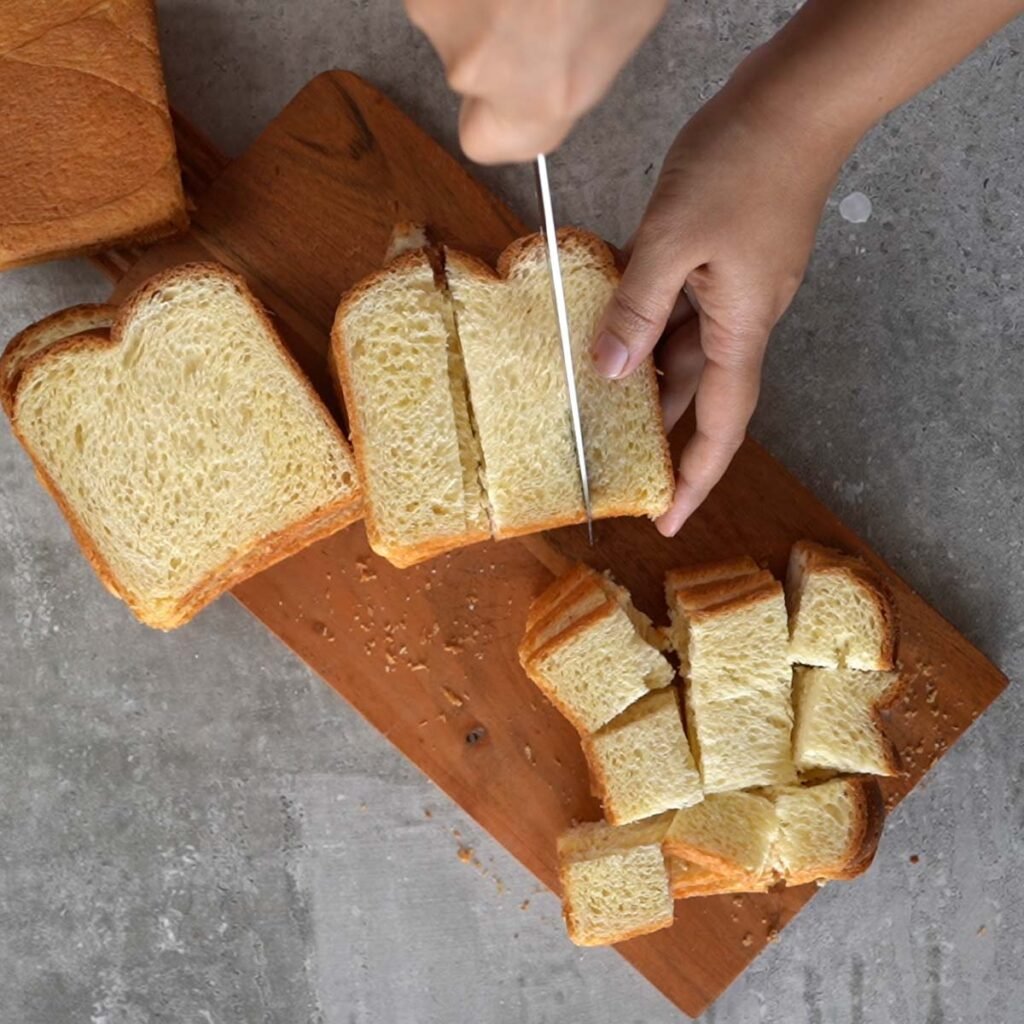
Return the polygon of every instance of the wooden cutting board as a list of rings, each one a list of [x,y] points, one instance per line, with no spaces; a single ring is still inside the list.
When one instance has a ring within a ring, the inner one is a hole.
[[[891,714],[891,729],[908,773],[883,785],[890,807],[900,800],[1006,685],[1003,676],[765,451],[748,440],[719,487],[678,538],[666,541],[644,520],[605,521],[597,525],[598,546],[588,550],[584,530],[575,527],[519,542],[481,545],[399,572],[370,552],[361,524],[316,545],[237,588],[236,597],[547,885],[555,884],[555,836],[573,820],[598,818],[576,734],[524,677],[515,656],[528,602],[569,559],[580,558],[613,571],[647,612],[664,622],[662,576],[669,567],[747,552],[781,575],[792,542],[804,536],[860,553],[887,578],[896,596],[902,623],[901,659],[909,682],[906,698]],[[442,240],[491,260],[525,226],[375,89],[353,75],[334,71],[312,81],[240,159],[227,165],[210,146],[179,121],[178,138],[188,189],[196,203],[190,235],[148,252],[112,252],[100,260],[121,295],[149,273],[186,259],[215,257],[244,274],[277,318],[291,348],[324,395],[330,396],[324,361],[329,327],[341,292],[379,265],[393,222],[408,219],[431,224]],[[619,952],[687,1014],[699,1015],[816,892],[811,885],[775,894],[695,899],[678,903],[674,928],[620,945]]]

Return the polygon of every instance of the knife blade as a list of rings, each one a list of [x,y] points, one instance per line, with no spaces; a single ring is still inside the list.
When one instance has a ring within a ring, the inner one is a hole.
[[[580,415],[569,324],[561,271],[555,222],[545,155],[540,153],[536,159],[536,180],[543,221],[542,232],[545,238],[555,311],[562,352],[577,461],[587,525],[589,545],[594,545],[593,517],[588,475]]]

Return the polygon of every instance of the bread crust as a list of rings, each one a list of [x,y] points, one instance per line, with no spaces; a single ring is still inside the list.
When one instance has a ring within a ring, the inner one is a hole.
[[[427,268],[434,272],[434,264],[427,249],[422,247],[398,251],[384,267],[365,278],[346,293],[339,304],[332,326],[328,358],[331,378],[337,395],[348,415],[350,438],[359,477],[363,484],[366,532],[371,548],[398,568],[407,568],[455,549],[489,539],[491,531],[466,529],[456,534],[439,534],[419,544],[394,545],[387,542],[381,532],[367,482],[369,478],[367,453],[371,445],[366,436],[346,346],[344,326],[346,317],[357,302],[392,278],[400,278],[409,271]],[[404,226],[396,225],[396,233]]]
[[[795,543],[791,551],[786,586],[791,622],[795,621],[799,611],[803,575],[809,572],[821,575],[830,575],[851,582],[857,586],[876,610],[881,629],[882,638],[877,663],[869,667],[878,671],[892,670],[895,666],[899,630],[893,595],[885,581],[860,558],[808,540],[800,540]]]
[[[35,355],[61,340],[74,335],[84,333],[103,335],[102,327],[108,330],[117,316],[117,306],[105,304],[80,304],[55,312],[28,326],[11,339],[0,358],[0,404],[9,419],[13,417],[15,395],[18,383],[27,361],[27,351]]]
[[[691,623],[704,623],[719,618],[720,616],[744,611],[756,605],[776,599],[784,594],[782,585],[779,581],[772,579],[770,581],[758,586],[752,590],[744,592],[713,605],[690,612],[689,617]]]
[[[674,593],[694,586],[721,581],[731,580],[758,572],[759,566],[750,556],[737,556],[736,558],[704,563],[692,566],[670,570],[666,574],[666,595],[670,603]]]
[[[235,287],[261,321],[276,348],[314,404],[325,425],[345,451],[350,450],[341,431],[279,337],[268,316],[241,276],[216,263],[189,263],[161,272],[140,285],[122,304],[109,334],[89,333],[73,335],[51,345],[32,356],[23,364],[14,395],[12,422],[16,434],[34,464],[38,476],[60,508],[89,563],[109,591],[123,600],[141,622],[158,629],[171,630],[190,620],[199,610],[236,584],[301,549],[349,525],[362,515],[361,494],[357,479],[353,481],[352,494],[315,510],[303,519],[233,554],[199,583],[179,597],[152,603],[128,591],[97,549],[89,533],[18,425],[18,399],[36,369],[68,353],[79,354],[94,350],[119,347],[125,329],[142,303],[167,284],[215,276]]]
[[[495,269],[477,258],[455,250],[445,249],[445,262],[457,264],[468,274],[495,284],[515,277],[519,268],[540,261],[546,261],[546,242],[542,234],[534,233],[515,240],[499,255]],[[610,247],[595,234],[580,228],[566,227],[556,231],[560,251],[568,253],[575,249],[585,252],[613,285],[619,284],[621,274]],[[597,518],[646,515],[654,518],[668,509],[674,484],[674,471],[667,439],[663,428],[659,432],[661,455],[668,495],[662,507],[654,510],[635,502],[609,505],[594,510]],[[540,521],[529,526],[495,531],[495,538],[503,539],[586,522],[585,509],[578,513]],[[633,373],[642,375],[651,402],[660,412],[658,383],[653,361],[649,358]]]
[[[582,563],[576,563],[568,572],[564,573],[533,599],[527,613],[526,624],[527,632],[539,624],[562,599],[567,597],[583,580],[595,575],[597,571]]]

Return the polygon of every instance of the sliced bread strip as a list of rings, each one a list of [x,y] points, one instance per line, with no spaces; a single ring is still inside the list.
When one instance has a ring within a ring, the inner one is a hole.
[[[558,840],[559,872],[564,914],[570,939],[579,946],[596,946],[616,943],[671,926],[673,919],[673,904],[669,886],[669,877],[661,845],[671,814],[617,828],[602,822],[583,824],[564,833]]]
[[[22,363],[14,395],[14,428],[102,581],[126,602],[143,622],[162,629],[175,628],[232,585],[360,517],[360,492],[351,453],[338,428],[282,344],[258,302],[240,278],[215,264],[192,264],[161,273],[140,287],[123,305],[110,332],[77,334],[43,348]]]
[[[789,606],[790,656],[794,663],[831,668],[846,667],[861,670],[887,671],[893,669],[898,630],[894,605],[888,589],[879,577],[861,560],[805,540],[794,545],[790,556],[786,587]]]
[[[769,874],[761,878],[754,878],[742,873],[733,873],[721,874],[703,865],[694,864],[676,856],[666,853],[666,862],[669,870],[670,890],[674,899],[685,899],[693,897],[750,892],[765,892],[774,882],[774,876]]]
[[[868,868],[875,854],[885,817],[884,803],[877,780],[869,778],[831,780],[811,786],[783,788],[772,794],[780,826],[773,852],[774,866],[790,886],[819,880],[854,878]]]
[[[616,600],[606,597],[601,605],[581,618],[536,650],[522,653],[525,671],[551,701],[582,734],[595,732],[648,692],[670,685],[674,676],[672,667],[662,654],[639,635],[632,621]]]
[[[93,333],[107,337],[117,315],[116,306],[97,304],[89,304],[71,307],[53,314],[31,325],[13,338],[0,358],[0,405],[10,419],[13,415],[14,397],[23,367],[29,359],[56,342],[81,333]]]
[[[674,687],[668,687],[640,699],[608,724],[582,741],[589,768],[593,792],[601,800],[606,819],[613,825],[623,825],[678,808],[689,807],[702,799],[701,783],[683,728],[678,696]]]
[[[709,795],[704,801],[676,813],[666,833],[664,847],[668,854],[723,875],[760,884],[771,879],[771,851],[778,832],[778,821],[773,803],[769,798],[751,793],[736,792]]]
[[[400,568],[490,536],[482,478],[483,462],[472,420],[464,368],[448,296],[439,284],[427,249],[401,252],[402,238],[392,246],[399,254],[390,264],[348,293],[338,308],[332,334],[331,357],[334,374],[342,389],[356,458],[365,489],[366,527],[371,547]]]
[[[449,250],[444,261],[486,470],[494,536],[501,538],[583,521],[584,513],[544,241],[538,234],[515,241],[498,259],[497,274],[477,259]],[[627,515],[657,516],[669,506],[673,487],[673,474],[662,422],[652,361],[623,381],[607,381],[594,370],[588,351],[594,329],[620,278],[609,248],[593,234],[573,229],[559,231],[560,256],[570,323],[583,436],[589,471],[593,511],[596,517]]]
[[[710,562],[672,570],[667,573],[665,583],[667,604],[672,608],[676,592],[703,584],[732,579],[756,573],[759,568],[756,562],[748,556],[741,556],[732,559]]]
[[[899,673],[799,667],[794,672],[794,705],[795,709],[794,760],[799,771],[828,770],[845,773],[863,773],[890,777],[899,773],[899,760],[894,746],[887,736],[880,712],[898,696],[901,686]]]

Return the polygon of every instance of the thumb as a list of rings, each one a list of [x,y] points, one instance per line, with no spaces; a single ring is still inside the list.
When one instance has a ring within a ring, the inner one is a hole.
[[[696,265],[681,251],[678,241],[659,228],[647,227],[643,223],[637,233],[629,260],[620,282],[598,324],[592,349],[592,356],[598,373],[607,378],[618,379],[629,375],[653,349],[662,335],[688,275]]]

